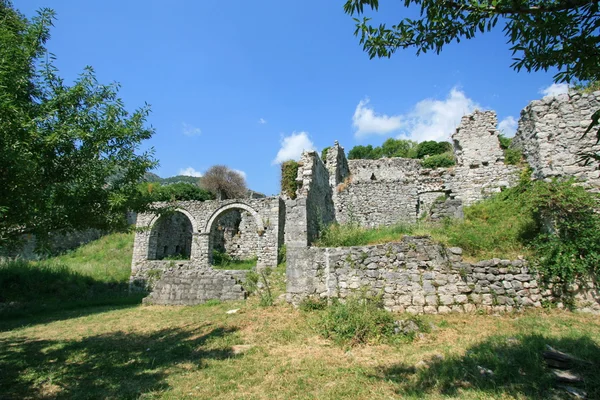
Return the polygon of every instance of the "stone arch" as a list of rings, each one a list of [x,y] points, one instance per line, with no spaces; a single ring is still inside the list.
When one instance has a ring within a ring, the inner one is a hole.
[[[209,265],[211,264],[212,256],[212,252],[214,244],[214,235],[213,230],[219,222],[221,217],[231,211],[240,211],[248,213],[252,222],[253,220],[256,230],[256,237],[250,241],[255,241],[253,247],[257,250],[255,254],[257,258],[257,263],[260,264],[262,260],[259,249],[261,248],[262,235],[267,228],[264,225],[262,218],[256,210],[247,204],[240,202],[234,202],[220,207],[212,213],[205,226],[203,233],[206,238],[205,244],[207,260]]]
[[[172,211],[174,212],[178,212],[184,214],[188,218],[191,223],[192,227],[194,233],[199,232],[199,228],[196,219],[190,212],[185,209],[181,208],[176,208]],[[161,216],[160,214],[156,214],[150,221],[148,224],[148,228],[152,228],[155,224],[160,218]]]
[[[191,214],[185,210],[177,209],[171,213],[159,215],[156,215],[149,224],[150,232],[148,247],[147,259],[152,260],[159,260],[170,257],[181,259],[192,259],[194,242],[193,238],[196,231],[195,220]]]
[[[256,225],[258,229],[264,228],[264,225],[262,219],[256,210],[244,203],[240,202],[235,202],[223,206],[214,211],[208,221],[204,229],[203,233],[210,233],[212,227],[215,222],[221,215],[230,210],[235,209],[241,209],[246,211],[250,213],[253,217],[255,221]]]

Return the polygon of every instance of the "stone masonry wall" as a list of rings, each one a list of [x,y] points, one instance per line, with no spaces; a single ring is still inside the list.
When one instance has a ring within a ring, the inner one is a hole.
[[[551,177],[572,176],[586,181],[586,185],[595,192],[600,191],[600,171],[597,163],[593,162],[589,165],[585,166],[579,159],[578,153],[582,151],[593,151],[600,152],[600,145],[595,145],[595,130],[584,137],[584,133],[591,121],[591,115],[600,108],[600,91],[589,94],[573,93],[556,96],[548,96],[530,103],[521,113],[518,129],[513,141],[513,146],[522,150],[528,163],[532,168],[534,177],[541,179]]]
[[[437,204],[436,218],[461,216],[460,204],[469,205],[516,184],[520,169],[515,166],[505,165],[503,152],[499,145],[496,113],[489,111],[477,111],[471,115],[464,117],[453,136],[453,141],[458,164],[449,168],[428,169],[421,166],[421,160],[397,158],[384,158],[376,160],[343,160],[343,149],[337,144],[328,151],[327,160],[335,212],[335,220],[340,223],[356,222],[364,226],[374,227],[382,225],[391,225],[399,222],[414,223],[420,217],[429,215],[433,204],[441,198],[445,198],[452,203],[447,207],[441,207]]]
[[[542,307],[542,300],[552,301],[552,292],[540,290],[538,276],[531,272],[523,260],[504,260],[496,259],[470,263],[463,262],[460,248],[447,249],[425,237],[405,237],[399,242],[380,245],[342,248],[309,248],[288,250],[288,260],[287,283],[287,301],[297,304],[307,297],[332,298],[343,298],[362,291],[372,295],[382,295],[385,307],[391,311],[418,313],[470,312],[479,309],[491,311],[509,311],[525,307]],[[594,295],[585,297],[587,303],[580,306],[589,310],[600,310],[598,291],[593,289]]]
[[[246,271],[215,270],[211,268],[190,268],[189,264],[181,263],[171,263],[170,265],[162,266],[154,271],[161,276],[157,276],[151,294],[142,300],[146,304],[175,305],[193,305],[202,303],[212,299],[218,299],[223,301],[232,300],[241,300],[246,298],[247,292],[243,286]]]
[[[157,282],[155,278],[176,264],[182,263],[187,269],[198,270],[210,269],[210,232],[212,227],[217,224],[218,218],[231,210],[240,210],[250,213],[257,227],[258,245],[256,249],[257,263],[257,268],[277,265],[277,257],[280,241],[279,235],[284,221],[279,222],[280,210],[280,199],[276,197],[253,199],[236,199],[220,201],[207,201],[203,202],[193,201],[176,202],[170,206],[190,220],[192,227],[192,240],[189,260],[152,260],[152,254],[155,254],[155,236],[159,233],[153,228],[158,218],[154,213],[143,213],[138,215],[132,262],[132,273],[130,279],[132,288],[152,288],[153,284]],[[165,206],[165,203],[156,203],[157,207]]]

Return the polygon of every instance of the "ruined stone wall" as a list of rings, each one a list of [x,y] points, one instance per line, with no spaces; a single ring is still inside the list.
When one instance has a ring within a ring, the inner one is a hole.
[[[340,223],[355,222],[363,226],[374,227],[382,225],[390,225],[401,222],[414,223],[421,217],[431,215],[431,208],[437,200],[436,218],[461,216],[460,203],[468,205],[501,191],[505,187],[513,186],[517,182],[520,168],[513,166],[505,165],[503,152],[499,144],[496,114],[490,111],[478,112],[463,118],[453,137],[453,141],[458,163],[455,167],[430,169],[421,167],[421,160],[397,158],[384,158],[376,160],[345,160],[343,149],[337,144],[327,152],[327,166],[329,173],[335,212],[335,220]],[[440,198],[448,199],[451,204],[447,207],[440,207]]]
[[[246,298],[247,292],[244,287],[245,271],[215,270],[211,268],[191,268],[188,262],[153,262],[154,269],[150,270],[149,278],[154,280],[152,292],[142,301],[146,304],[175,305],[191,305],[200,304],[212,299],[218,299],[223,301],[232,300],[241,300]],[[137,287],[141,287],[139,282],[133,282]]]
[[[192,235],[190,259],[182,264],[191,269],[197,269],[210,268],[211,255],[210,251],[211,243],[210,232],[212,227],[217,224],[219,217],[234,209],[249,213],[253,220],[258,238],[258,244],[256,248],[257,268],[273,267],[277,265],[277,254],[281,241],[279,237],[281,230],[279,218],[280,214],[280,199],[276,197],[254,199],[236,199],[220,201],[184,201],[170,204],[174,209],[190,220],[192,227]],[[132,273],[130,281],[134,287],[139,286],[150,288],[155,280],[151,278],[167,270],[174,264],[181,261],[152,261],[151,255],[156,253],[156,237],[161,230],[153,228],[158,219],[158,215],[151,213],[143,213],[138,215],[132,262]],[[163,207],[167,203],[157,203],[155,207]]]
[[[214,227],[211,233],[212,237],[213,248],[226,253],[236,259],[249,259],[255,257],[258,251],[259,245],[259,237],[257,231],[258,229],[252,215],[245,211],[231,210],[223,215],[218,221],[217,226]]]
[[[396,158],[376,160],[348,160],[349,176],[346,180],[335,187],[335,203],[336,221],[340,223],[354,222],[364,226],[373,227],[381,225],[391,225],[402,221],[412,223],[416,221],[417,213],[420,160]]]
[[[306,231],[307,239],[309,244],[317,239],[322,228],[333,222],[335,217],[333,208],[332,191],[329,185],[329,172],[315,151],[303,152],[297,179],[303,181],[298,190],[297,197],[306,199]]]
[[[528,163],[532,167],[534,177],[540,179],[551,177],[573,176],[586,182],[587,186],[594,191],[600,191],[600,172],[595,161],[586,166],[582,162],[578,162],[580,151],[593,151],[600,152],[600,145],[595,145],[595,139],[594,130],[584,137],[584,133],[591,121],[592,114],[600,108],[600,91],[589,94],[574,93],[555,96],[549,96],[532,102],[522,110],[519,122],[519,127],[511,145],[522,150]]]
[[[425,237],[405,237],[399,242],[373,246],[338,248],[309,248],[288,250],[287,293],[287,301],[297,304],[307,297],[330,298],[344,298],[364,291],[370,295],[382,295],[385,308],[396,312],[429,313],[470,312],[479,309],[490,311],[510,311],[524,307],[542,307],[542,300],[553,301],[552,292],[540,289],[538,276],[531,272],[523,260],[504,260],[496,259],[470,263],[463,262],[460,248],[447,249]],[[598,291],[593,289],[594,295],[584,298],[588,302],[579,306],[588,310],[600,310]]]

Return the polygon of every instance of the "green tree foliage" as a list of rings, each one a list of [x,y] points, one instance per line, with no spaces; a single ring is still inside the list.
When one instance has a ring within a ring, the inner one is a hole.
[[[149,109],[148,105],[130,114],[117,96],[118,84],[104,85],[97,82],[92,69],[88,66],[70,87],[59,76],[45,45],[49,38],[54,14],[52,10],[43,9],[30,21],[17,12],[8,0],[0,0],[0,243],[1,248],[13,243],[24,233],[36,234],[40,240],[51,231],[65,231],[88,228],[114,229],[127,227],[125,216],[127,210],[139,211],[145,206],[137,186],[144,175],[155,163],[150,152],[138,153],[139,144],[152,136],[153,130],[145,126]]]
[[[398,49],[415,48],[417,54],[433,51],[439,54],[445,45],[474,37],[485,32],[493,30],[499,22],[504,26],[503,30],[513,53],[513,68],[518,71],[524,69],[528,72],[555,68],[559,71],[554,77],[555,82],[582,82],[586,85],[600,80],[600,21],[599,4],[597,0],[483,0],[479,1],[461,0],[404,0],[405,7],[420,7],[420,18],[400,17],[398,22],[390,27],[385,23],[373,26],[368,17],[354,18],[356,25],[355,34],[370,57],[390,57]],[[365,13],[365,6],[377,12],[380,0],[347,0],[344,7],[346,13],[355,17]],[[580,157],[587,163],[593,161],[600,162],[600,154],[593,152],[581,152]],[[592,115],[592,121],[585,134],[600,124],[600,109]],[[600,128],[595,134],[600,143]]]
[[[410,140],[388,138],[381,146],[374,147],[371,145],[364,146],[360,145],[353,147],[348,154],[348,159],[378,159],[384,157],[423,158],[426,156],[438,155],[446,153],[452,153],[453,149],[451,144],[447,142],[425,141],[420,143]],[[440,157],[437,160],[454,160],[453,154]],[[446,161],[440,161],[446,165]],[[450,165],[454,165],[453,161]]]
[[[321,160],[324,162],[326,162],[326,158],[328,150],[332,147],[329,146],[324,148],[323,148],[321,152]]]
[[[416,153],[416,149],[418,145],[416,141],[397,139],[389,138],[382,144],[381,149],[381,156],[386,157],[396,157],[411,158],[415,158]]]
[[[348,159],[377,159],[381,157],[381,152],[380,154],[381,149],[378,147],[375,148],[371,145],[364,146],[360,145],[357,145],[350,150],[348,154]]]
[[[547,70],[554,67],[560,71],[554,78],[558,81],[570,81],[574,79],[585,81],[595,81],[600,77],[600,64],[598,47],[600,18],[598,1],[592,0],[484,0],[475,2],[463,0],[404,0],[405,7],[416,6],[422,11],[419,19],[401,18],[398,23],[390,27],[383,23],[376,27],[369,24],[369,18],[356,19],[356,34],[370,57],[390,57],[397,49],[416,48],[417,55],[432,50],[439,53],[445,45],[465,39],[470,39],[481,33],[494,29],[499,21],[504,25],[504,31],[513,52],[514,59],[513,68],[519,70],[523,68],[528,71]],[[364,13],[364,5],[376,11],[379,5],[379,0],[348,0],[343,7],[348,15],[359,15]]]
[[[201,188],[194,184],[182,182],[164,185],[149,182],[140,184],[140,189],[143,194],[148,197],[148,201],[184,201],[195,200],[199,201],[212,200],[215,198],[213,194],[207,190]]]
[[[565,181],[555,180],[551,182],[539,181],[532,183],[524,200],[538,225],[540,234],[533,240],[532,245],[536,253],[536,265],[547,277],[556,278],[565,283],[573,282],[577,278],[593,276],[597,277],[600,270],[600,215],[594,211],[598,209],[600,199],[586,191],[583,187],[576,185],[574,180]]]

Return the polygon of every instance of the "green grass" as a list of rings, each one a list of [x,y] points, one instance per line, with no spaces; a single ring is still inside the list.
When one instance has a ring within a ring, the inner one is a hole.
[[[464,208],[465,220],[447,220],[442,224],[430,224],[426,221],[420,221],[414,225],[402,224],[386,227],[380,227],[371,229],[361,227],[356,224],[338,225],[331,225],[322,231],[319,239],[315,245],[322,247],[338,247],[370,245],[398,241],[405,235],[431,236],[433,240],[449,246],[462,247],[465,259],[478,260],[492,258],[515,258],[532,254],[526,245],[535,234],[536,225],[531,212],[526,211],[518,201],[511,197],[502,195],[494,197]]]
[[[424,399],[460,398],[465,399],[549,399],[555,386],[541,356],[546,344],[593,363],[589,365],[575,363],[573,370],[584,378],[584,384],[575,385],[588,393],[588,398],[600,398],[600,378],[596,373],[600,358],[600,323],[596,317],[557,311],[535,311],[497,316],[477,315],[423,316],[424,323],[435,326],[431,332],[410,342],[387,343],[355,346],[349,349],[319,335],[319,321],[327,310],[304,312],[283,304],[266,308],[258,307],[256,297],[244,302],[229,302],[189,307],[140,306],[125,308],[91,308],[86,314],[65,311],[47,315],[42,323],[37,318],[24,318],[19,321],[21,327],[8,329],[0,320],[0,387],[5,398],[105,398],[176,399],[187,398],[220,399],[385,399],[393,398]],[[493,370],[492,377],[479,374],[479,367]],[[225,313],[234,307],[240,310],[234,314]],[[398,320],[411,317],[399,314]]]
[[[343,225],[337,224],[333,224],[321,232],[319,239],[314,245],[321,247],[336,247],[355,246],[384,243],[399,240],[403,235],[412,234],[417,227],[406,224],[399,224],[392,226],[373,228],[365,228],[355,224],[349,224]]]
[[[218,263],[217,264],[213,263],[212,267],[215,269],[230,270],[250,270],[255,267],[256,267],[257,263],[257,258],[252,258],[250,259],[240,260],[236,259],[232,259]]]
[[[60,309],[69,309],[94,305],[139,303],[143,294],[129,295],[128,290],[128,280],[130,275],[133,238],[133,234],[112,234],[90,243],[64,255],[40,261],[17,260],[0,263],[0,318],[15,317]]]
[[[41,264],[51,264],[64,265],[72,271],[91,277],[99,281],[108,282],[127,282],[131,273],[131,267],[134,233],[115,233],[106,236],[82,246],[63,255],[44,260]]]

